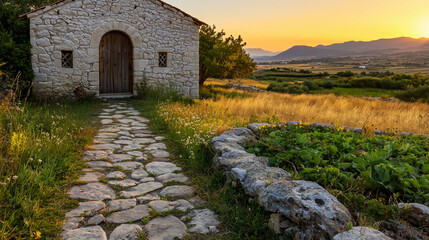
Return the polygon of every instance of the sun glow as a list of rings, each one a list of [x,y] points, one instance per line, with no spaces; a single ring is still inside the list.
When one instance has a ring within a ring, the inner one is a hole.
[[[419,25],[418,32],[418,34],[422,37],[424,37],[429,38],[429,18],[424,19]]]
[[[269,0],[264,1],[256,0],[219,0],[215,1],[205,0],[163,0],[178,7],[205,22],[209,24],[214,24],[220,29],[224,29],[227,34],[241,35],[249,48],[261,48],[273,51],[283,51],[295,45],[304,45],[315,46],[319,44],[329,44],[355,40],[356,41],[369,41],[383,38],[410,37],[416,38],[429,37],[429,18],[428,14],[429,0],[410,0],[406,1],[400,0],[327,0],[323,1],[317,0],[293,1]]]

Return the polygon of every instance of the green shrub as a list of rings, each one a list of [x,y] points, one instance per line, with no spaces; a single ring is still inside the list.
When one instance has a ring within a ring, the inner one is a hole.
[[[355,75],[353,72],[349,71],[344,71],[346,72],[339,72],[335,75],[342,77],[351,77]]]
[[[424,85],[426,86],[421,86],[416,88],[412,88],[402,92],[396,94],[395,97],[399,98],[401,100],[410,102],[419,101],[429,103],[429,85]]]
[[[292,94],[303,94],[308,92],[308,88],[306,86],[302,87],[298,85],[291,85],[286,88],[286,92]]]
[[[391,78],[385,78],[381,79],[372,77],[363,77],[359,78],[354,78],[348,81],[349,83],[352,87],[361,88],[370,88],[391,89],[405,89],[407,84],[405,82],[398,80],[398,81],[390,79]]]
[[[302,94],[310,92],[308,87],[304,85],[302,86],[297,84],[293,84],[291,85],[287,83],[271,83],[267,88],[268,91],[278,92],[281,93],[298,94]]]
[[[289,85],[289,83],[272,83],[267,87],[267,91],[271,91],[275,92],[286,93],[286,90]]]
[[[425,75],[421,74],[415,74],[411,76],[413,77],[404,80],[409,86],[418,87],[420,86],[429,85],[429,77]]]
[[[318,89],[318,85],[317,82],[307,80],[303,82],[303,86],[305,86],[309,89],[307,90],[314,90]]]
[[[319,87],[321,87],[327,89],[332,89],[334,87],[334,83],[331,81],[323,81],[319,83]]]
[[[352,86],[348,83],[335,83],[336,88],[337,87],[344,88],[352,88]]]
[[[407,85],[405,82],[401,81],[395,81],[389,78],[383,78],[383,79],[379,81],[379,85],[377,85],[378,88],[387,89],[405,89]]]

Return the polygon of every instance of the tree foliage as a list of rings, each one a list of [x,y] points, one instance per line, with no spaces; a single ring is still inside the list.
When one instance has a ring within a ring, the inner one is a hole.
[[[10,7],[16,10],[19,14],[20,15],[30,11],[46,5],[58,1],[56,0],[0,0],[1,5]]]
[[[0,69],[7,75],[16,75],[18,71],[22,72],[22,77],[26,79],[32,79],[31,60],[31,53],[30,51],[31,47],[29,39],[29,26],[27,21],[17,18],[20,13],[17,9],[7,5],[0,5],[0,63],[6,63]]]
[[[31,65],[31,48],[29,30],[29,24],[27,20],[19,18],[19,15],[35,9],[36,8],[53,2],[56,0],[0,0],[0,71],[4,73],[4,76],[0,76],[0,89],[7,87],[8,82],[16,76],[21,71],[21,79],[27,82],[31,81],[33,77],[33,73]]]
[[[221,79],[226,79],[243,78],[251,76],[256,68],[256,64],[250,56],[245,52],[244,47],[246,44],[240,36],[236,38],[232,36],[225,38],[225,32],[223,31],[217,32],[215,26],[211,27],[206,25],[201,27],[200,34],[200,72],[199,83],[203,84],[208,77],[217,77]]]

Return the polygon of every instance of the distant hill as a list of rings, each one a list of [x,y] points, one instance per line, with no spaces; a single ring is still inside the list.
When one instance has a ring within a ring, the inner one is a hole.
[[[401,52],[411,52],[429,50],[429,38],[419,38],[419,39],[404,37],[388,39],[381,39],[373,41],[351,41],[343,43],[338,43],[330,45],[319,45],[315,47],[305,46],[295,46],[277,55],[269,57],[257,57],[256,60],[272,61],[295,60],[309,59],[329,57],[340,57],[362,55],[374,55],[387,54]]]
[[[332,57],[341,56],[349,54],[349,52],[347,51],[331,49],[326,49],[314,47],[304,46],[294,46],[288,50],[277,55],[272,57],[267,58],[273,60],[282,60],[301,59],[306,58],[310,59],[311,58]]]
[[[266,50],[259,48],[246,48],[245,51],[252,57],[270,56],[273,56],[278,54],[281,52],[274,52]]]

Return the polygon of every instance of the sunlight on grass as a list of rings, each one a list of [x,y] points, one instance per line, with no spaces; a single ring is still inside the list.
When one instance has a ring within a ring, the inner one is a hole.
[[[32,102],[26,105],[18,100],[12,102],[13,95],[9,92],[9,97],[1,100],[0,125],[0,203],[2,207],[0,214],[0,239],[52,239],[57,238],[63,224],[64,212],[73,205],[73,201],[68,199],[66,187],[69,182],[77,176],[78,169],[84,166],[79,162],[84,146],[90,142],[95,134],[97,128],[90,122],[94,120],[101,105],[97,102],[91,103],[57,103],[53,104]]]
[[[251,97],[243,98],[229,98],[221,96],[216,100],[210,99],[202,100],[195,106],[189,106],[187,111],[208,115],[212,112],[216,112],[218,118],[224,120],[233,118],[243,121],[253,118],[253,121],[263,121],[269,117],[275,116],[280,122],[284,122],[294,120],[305,122],[318,122],[331,123],[341,126],[362,127],[367,118],[374,129],[385,130],[395,130],[408,132],[429,134],[429,126],[427,122],[429,118],[429,105],[421,103],[391,102],[387,102],[379,100],[369,101],[353,97],[340,97],[333,95],[295,95],[275,93],[248,93]]]

